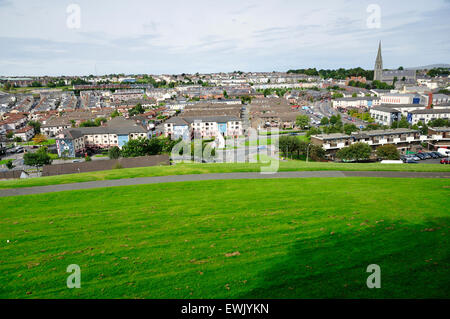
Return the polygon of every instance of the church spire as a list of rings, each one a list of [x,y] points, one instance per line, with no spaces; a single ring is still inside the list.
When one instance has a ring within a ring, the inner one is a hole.
[[[375,63],[374,72],[374,80],[382,81],[382,74],[383,66],[381,50],[381,41],[380,41],[377,55]]]

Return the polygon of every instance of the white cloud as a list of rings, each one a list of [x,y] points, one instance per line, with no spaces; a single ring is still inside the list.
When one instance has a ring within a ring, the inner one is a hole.
[[[367,29],[367,6],[375,1],[301,1],[295,0],[273,1],[269,0],[249,1],[236,0],[220,1],[205,0],[156,2],[143,0],[125,1],[102,0],[40,1],[23,1],[13,2],[0,1],[0,36],[6,49],[0,52],[3,72],[30,74],[29,60],[39,64],[31,69],[42,74],[81,73],[92,73],[92,64],[105,64],[104,73],[120,72],[181,73],[181,72],[243,70],[269,70],[306,67],[328,68],[357,66],[372,67],[378,41],[383,40],[383,50],[387,66],[447,63],[449,45],[447,40],[450,29],[447,17],[450,12],[449,3],[441,0],[417,1],[377,1],[381,8],[381,29]],[[66,28],[66,6],[73,2],[81,6],[81,29]]]

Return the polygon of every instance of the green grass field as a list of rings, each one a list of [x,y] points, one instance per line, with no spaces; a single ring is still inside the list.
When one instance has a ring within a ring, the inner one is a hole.
[[[268,166],[268,164],[260,163],[217,163],[205,164],[197,163],[185,164],[187,163],[170,166],[159,166],[110,170],[84,173],[53,176],[27,179],[23,180],[6,180],[0,181],[0,189],[5,188],[14,188],[38,186],[62,184],[100,180],[109,180],[140,177],[195,174],[218,173],[247,172],[260,172],[262,166]],[[331,170],[354,171],[414,171],[433,172],[450,171],[450,165],[432,164],[399,164],[361,163],[333,163],[294,161],[279,161],[279,171],[316,171]]]
[[[49,139],[41,143],[36,143],[33,141],[23,142],[17,144],[21,145],[31,145],[42,146],[46,146],[56,144],[56,140],[54,139]]]
[[[0,198],[0,298],[307,298],[448,298],[450,293],[449,208],[450,182],[444,179],[334,178],[312,178],[307,179],[239,180],[174,183],[123,187]],[[81,289],[66,289],[66,267],[77,263],[81,268]],[[366,268],[370,263],[381,266],[381,289],[368,289]]]

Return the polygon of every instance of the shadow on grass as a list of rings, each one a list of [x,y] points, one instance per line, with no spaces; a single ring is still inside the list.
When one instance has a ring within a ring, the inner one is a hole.
[[[288,254],[279,260],[277,264],[259,275],[259,281],[253,284],[256,288],[240,298],[448,298],[450,294],[450,256],[448,235],[450,218],[433,218],[422,224],[409,224],[399,220],[394,223],[382,222],[377,224],[353,228],[332,234],[328,233],[313,239],[298,239]],[[381,268],[381,289],[367,289],[366,281],[369,274],[366,270],[369,264],[378,264]],[[360,231],[357,229],[366,227]]]

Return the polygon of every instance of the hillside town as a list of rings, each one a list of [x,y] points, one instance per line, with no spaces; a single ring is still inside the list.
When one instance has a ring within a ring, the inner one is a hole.
[[[149,139],[163,137],[173,140],[189,141],[195,138],[207,139],[219,151],[226,146],[216,140],[220,136],[228,140],[242,141],[253,132],[257,134],[269,130],[306,136],[310,143],[323,148],[322,160],[337,160],[335,155],[340,149],[359,142],[367,143],[375,151],[378,146],[393,144],[402,155],[419,151],[433,151],[450,147],[449,129],[450,107],[450,83],[449,68],[384,70],[383,65],[382,50],[380,42],[373,71],[360,68],[332,70],[301,69],[284,72],[247,72],[237,71],[225,73],[168,75],[142,74],[135,75],[115,74],[99,76],[61,77],[1,77],[2,90],[0,94],[0,149],[3,171],[9,159],[16,168],[25,169],[23,153],[36,151],[36,139],[45,145],[58,163],[65,160],[79,161],[92,155],[98,159],[113,147],[121,148],[131,140],[141,138]],[[271,154],[279,152],[273,148]]]

